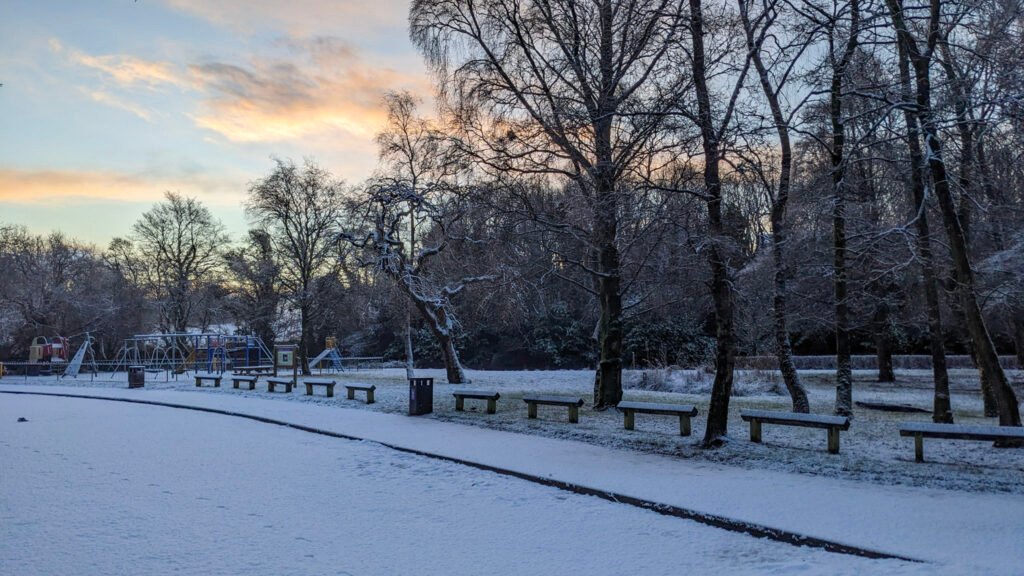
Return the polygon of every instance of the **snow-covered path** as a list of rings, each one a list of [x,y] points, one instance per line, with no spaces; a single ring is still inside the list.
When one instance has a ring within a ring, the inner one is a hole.
[[[434,459],[399,452],[371,443],[335,439],[229,417],[149,406],[59,398],[5,395],[0,402],[0,454],[5,468],[0,480],[0,573],[27,576],[39,574],[191,574],[209,576],[220,574],[278,575],[297,574],[620,574],[739,573],[922,574],[929,571],[923,565],[858,558],[758,539]]]
[[[740,469],[661,456],[616,450],[592,445],[484,429],[443,422],[327,406],[218,394],[196,394],[172,391],[0,386],[0,389],[122,397],[206,407],[268,417],[463,460],[631,496],[693,510],[938,563],[952,573],[1017,573],[1024,560],[1024,498],[1012,495],[961,494],[947,491],[870,485],[826,478]],[[605,543],[582,534],[579,539]],[[935,573],[936,565],[930,565],[927,573]],[[915,570],[904,564],[900,570]]]

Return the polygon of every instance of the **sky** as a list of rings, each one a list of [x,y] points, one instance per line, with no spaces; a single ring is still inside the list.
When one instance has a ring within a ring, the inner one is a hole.
[[[407,38],[408,0],[0,0],[0,224],[21,224],[40,234],[56,230],[103,248],[113,237],[129,234],[132,223],[170,190],[201,199],[237,238],[247,229],[243,206],[248,183],[271,172],[274,158],[311,158],[348,183],[359,183],[377,166],[374,136],[384,125],[383,95],[390,90],[406,90],[428,98],[432,84],[422,60]]]

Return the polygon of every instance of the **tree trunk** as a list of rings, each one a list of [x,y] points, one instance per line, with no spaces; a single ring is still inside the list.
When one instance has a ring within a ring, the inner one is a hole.
[[[883,300],[877,305],[873,321],[875,335],[876,355],[878,375],[877,382],[888,383],[895,382],[895,377],[893,363],[893,345],[890,322],[891,311],[888,304],[884,299],[886,294],[879,295]]]
[[[888,0],[900,38],[908,52],[914,69],[917,92],[917,113],[927,150],[927,162],[946,231],[957,280],[960,297],[971,336],[977,355],[979,366],[996,386],[1000,426],[1022,426],[1016,397],[1001,366],[978,302],[973,272],[968,251],[967,239],[962,228],[948,180],[938,128],[931,114],[930,63],[930,53],[925,55],[918,51],[903,20],[903,13],[894,0]],[[933,14],[938,14],[937,0],[933,0]],[[996,443],[1024,446],[1024,442]]]
[[[732,392],[735,358],[734,314],[733,294],[725,255],[727,238],[722,220],[722,194],[719,170],[720,158],[720,147],[712,116],[705,58],[702,0],[689,0],[691,29],[693,78],[698,107],[699,123],[705,162],[703,174],[708,213],[710,241],[708,257],[712,273],[711,289],[714,303],[717,345],[715,367],[715,377],[712,388],[705,433],[702,443],[704,447],[714,447],[722,444],[728,431],[729,400]]]
[[[594,245],[598,259],[598,297],[600,302],[599,339],[599,362],[594,391],[594,407],[598,410],[616,406],[622,397],[622,353],[623,341],[620,258],[617,241],[619,219],[613,140],[613,119],[617,111],[616,90],[619,80],[615,75],[614,66],[615,45],[613,25],[615,9],[612,0],[602,0],[600,4],[599,48],[600,52],[600,90],[595,114],[590,120],[594,131],[595,165],[590,169],[595,185],[595,204]]]
[[[451,384],[463,384],[468,382],[457,351],[453,338],[449,335],[442,335],[438,334],[438,341],[441,347],[445,363],[447,380]]]
[[[911,108],[904,108],[904,118],[907,129],[907,141],[911,165],[911,184],[915,210],[916,235],[915,243],[920,264],[926,305],[929,343],[934,383],[933,408],[933,421],[937,423],[953,423],[954,419],[951,407],[947,363],[944,345],[944,334],[939,293],[939,285],[931,245],[931,234],[926,200],[925,185],[927,168],[920,145],[920,134],[917,119]],[[909,58],[902,43],[897,43],[903,99],[908,103],[913,100],[913,91],[911,83]]]
[[[300,307],[300,340],[298,350],[298,356],[299,368],[302,375],[307,376],[311,375],[309,363],[309,348],[312,344],[312,329],[310,320],[309,305],[304,303]]]
[[[414,362],[414,353],[411,314],[407,309],[406,319],[405,342],[406,364],[406,371],[407,379],[411,379],[415,377]]]
[[[1015,350],[1018,370],[1024,370],[1024,310],[1016,310],[1014,316],[1013,321]]]
[[[830,152],[833,186],[832,210],[833,226],[833,273],[835,317],[835,338],[837,363],[836,382],[836,393],[834,411],[837,415],[852,416],[852,385],[851,352],[849,321],[847,267],[846,208],[844,191],[845,185],[845,127],[842,115],[843,103],[842,88],[847,60],[845,58],[833,72],[830,93],[830,112],[832,131],[832,147]]]
[[[763,93],[769,105],[780,143],[780,169],[777,192],[772,196],[771,219],[774,273],[773,312],[776,354],[785,385],[791,397],[794,412],[809,413],[808,398],[792,359],[792,348],[788,324],[788,289],[785,253],[787,242],[786,218],[792,173],[792,150],[788,124],[784,116],[777,91],[761,56],[761,45],[757,44],[745,4],[741,1],[740,6],[747,37],[747,46],[759,78]]]
[[[599,364],[595,380],[594,397],[594,409],[603,409],[616,406],[622,398],[622,346],[623,342],[622,309],[620,286],[620,260],[616,244],[617,226],[616,204],[613,190],[604,191],[597,201],[599,213],[596,224],[595,244],[599,247],[598,261],[600,275],[597,282],[600,307],[600,317],[598,329],[599,351]]]

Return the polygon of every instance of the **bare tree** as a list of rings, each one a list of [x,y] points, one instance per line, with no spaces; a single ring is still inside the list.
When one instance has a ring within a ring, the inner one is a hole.
[[[497,172],[570,180],[584,196],[591,219],[589,223],[549,223],[576,234],[588,247],[583,258],[561,262],[586,271],[592,278],[601,313],[597,331],[600,354],[593,401],[598,409],[616,405],[622,397],[623,293],[629,283],[623,283],[620,238],[620,213],[624,207],[622,181],[650,154],[668,112],[680,101],[686,79],[671,62],[686,21],[678,3],[667,0],[577,2],[573,0],[416,0],[410,15],[412,38],[438,74],[443,93],[453,104],[453,116],[473,149],[477,162]]]
[[[224,256],[227,269],[232,281],[229,285],[232,298],[229,307],[240,327],[257,336],[269,347],[273,346],[276,339],[274,325],[278,315],[278,308],[281,297],[280,266],[276,261],[272,239],[267,231],[260,229],[249,230],[246,243],[239,247],[228,251]]]
[[[979,303],[967,239],[954,199],[943,155],[943,142],[932,106],[932,90],[931,65],[941,38],[944,12],[942,0],[930,0],[927,23],[922,36],[916,27],[911,27],[902,0],[885,0],[898,39],[906,53],[913,71],[916,99],[914,108],[925,146],[926,162],[930,172],[932,185],[939,205],[947,235],[950,253],[953,260],[958,292],[980,368],[996,387],[1000,425],[1021,426],[1021,420],[1017,400],[1000,363]]]
[[[186,332],[192,322],[198,319],[210,295],[208,287],[219,282],[222,268],[222,252],[229,241],[220,222],[216,220],[208,208],[196,199],[167,191],[164,201],[145,213],[133,226],[128,245],[116,238],[111,245],[114,251],[120,251],[125,261],[124,268],[140,280],[158,306],[160,321],[163,331],[179,333]]]
[[[792,347],[788,324],[788,308],[789,292],[785,252],[788,245],[786,214],[789,202],[793,168],[793,149],[790,134],[795,115],[801,110],[799,104],[784,111],[784,93],[802,58],[814,39],[815,31],[813,27],[809,30],[781,30],[786,22],[778,22],[785,14],[785,4],[776,0],[765,0],[759,4],[749,0],[739,0],[739,11],[745,33],[747,46],[765,100],[768,105],[778,140],[778,174],[774,189],[763,170],[759,170],[770,200],[772,255],[774,267],[773,300],[774,335],[779,366],[792,401],[794,412],[809,413],[809,403],[792,358]],[[766,49],[765,42],[770,35],[775,50]]]
[[[308,159],[299,167],[289,160],[278,159],[271,174],[250,184],[246,211],[269,235],[280,270],[280,279],[284,297],[298,309],[300,320],[299,360],[303,374],[310,374],[309,357],[314,329],[324,307],[331,305],[322,298],[323,283],[318,280],[335,273],[337,268],[336,245],[339,221],[343,213],[342,184],[327,171]]]

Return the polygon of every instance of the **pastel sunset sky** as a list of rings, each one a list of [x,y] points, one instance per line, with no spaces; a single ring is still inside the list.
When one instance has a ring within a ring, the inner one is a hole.
[[[375,136],[385,120],[380,98],[387,90],[406,89],[426,97],[431,90],[424,64],[407,39],[407,0],[0,0],[0,196],[0,224],[24,224],[35,232],[59,230],[102,247],[113,237],[126,234],[134,221],[169,189],[202,199],[237,237],[247,229],[242,205],[249,182],[270,172],[273,155],[299,160],[309,156],[351,184],[366,178],[376,166]]]

